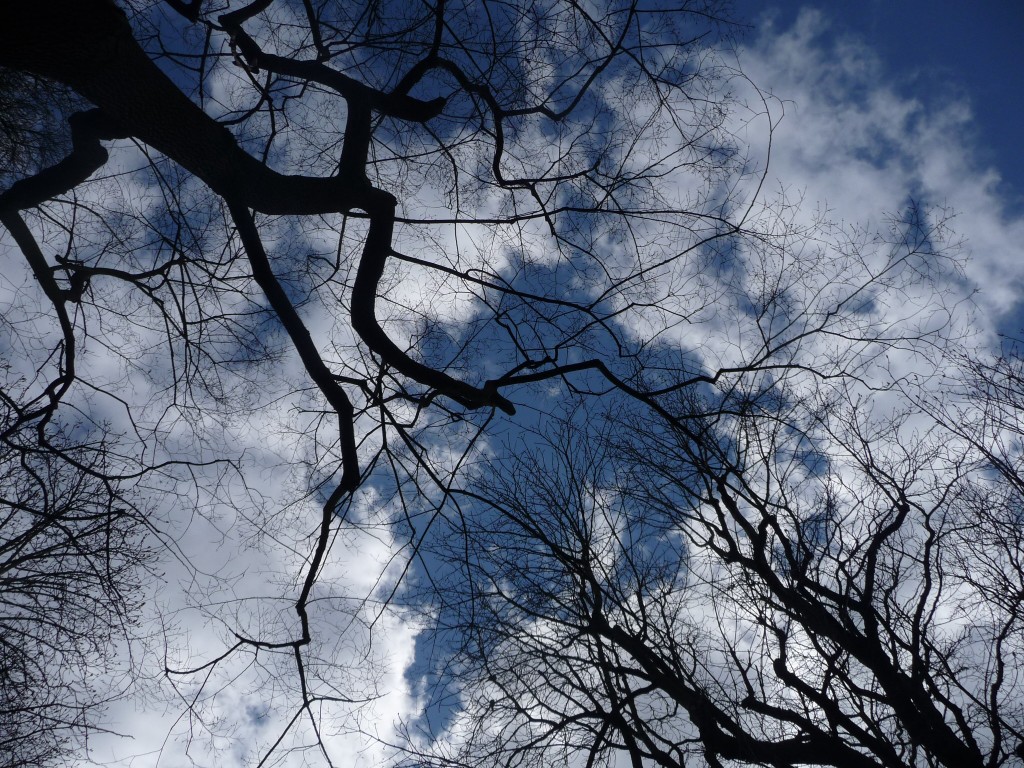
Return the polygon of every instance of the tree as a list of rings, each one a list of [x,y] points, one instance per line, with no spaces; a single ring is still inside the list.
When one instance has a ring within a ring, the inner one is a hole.
[[[841,345],[850,358],[821,366],[822,340],[793,328],[788,366],[723,377],[713,386],[642,399],[642,408],[614,406],[608,415],[570,413],[557,428],[492,459],[464,492],[463,511],[437,556],[462,565],[438,603],[438,629],[458,658],[464,710],[448,728],[448,744],[414,755],[413,764],[502,765],[543,764],[721,765],[948,766],[1013,764],[1024,748],[1019,666],[1022,638],[1019,477],[995,451],[996,437],[962,418],[943,423],[920,414],[921,389],[871,370],[888,359]],[[916,290],[931,239],[901,232],[879,298]],[[766,318],[786,305],[787,317],[812,318],[822,309],[811,267],[780,281]],[[987,393],[980,404],[1001,403],[1004,430],[1015,411],[1011,399]],[[999,377],[1006,394],[1015,379]]]
[[[2,9],[0,63],[25,81],[59,84],[92,106],[68,116],[71,152],[62,160],[11,184],[0,198],[0,216],[26,270],[21,280],[35,291],[54,326],[12,329],[37,375],[12,401],[10,430],[35,430],[42,451],[53,450],[50,428],[76,429],[83,416],[115,446],[120,477],[172,476],[164,490],[213,517],[223,476],[214,467],[244,465],[215,430],[232,428],[247,405],[312,389],[313,440],[302,461],[306,491],[322,499],[311,541],[294,534],[306,556],[295,597],[295,620],[254,636],[238,630],[236,651],[284,661],[300,679],[300,715],[324,694],[307,687],[307,648],[313,640],[307,608],[331,540],[362,482],[389,467],[399,489],[441,483],[429,436],[479,428],[493,410],[513,412],[505,391],[517,385],[597,369],[612,382],[633,375],[637,350],[619,340],[611,318],[650,306],[694,270],[672,264],[712,259],[704,247],[738,226],[725,215],[731,201],[712,192],[711,180],[742,165],[726,141],[724,101],[710,98],[719,65],[701,39],[717,29],[712,7],[697,2],[655,15],[627,3],[593,14],[573,4],[546,9],[373,3],[352,9],[331,4],[256,2],[230,11],[197,2],[125,6],[94,0]],[[273,535],[291,507],[283,502],[276,517],[260,516],[258,504],[249,506],[257,535]],[[271,378],[268,366],[295,354],[303,376]],[[411,282],[445,300],[426,303],[400,289]],[[666,181],[698,182],[684,200]],[[668,47],[645,47],[648,38],[671,41]]]
[[[439,765],[513,765],[565,761],[570,754],[586,764],[613,764],[618,751],[635,765],[1008,765],[1020,758],[1022,746],[1019,663],[1022,624],[1019,507],[1017,490],[982,480],[964,457],[943,444],[948,432],[910,439],[905,423],[843,422],[830,413],[817,435],[773,420],[738,420],[729,449],[683,427],[634,437],[623,458],[609,460],[611,447],[580,455],[580,436],[565,432],[552,450],[520,455],[483,493],[494,513],[490,523],[463,534],[472,543],[471,591],[462,601],[450,600],[445,630],[457,636],[466,707],[453,746],[434,758]]]
[[[153,548],[147,537],[146,504],[119,474],[120,463],[111,445],[95,432],[72,435],[43,411],[29,416],[23,399],[38,383],[25,368],[34,335],[30,330],[36,310],[6,296],[3,324],[6,359],[0,367],[0,638],[0,765],[7,767],[70,764],[87,752],[91,736],[102,731],[105,704],[132,685],[134,671],[124,658],[138,638],[139,590],[153,561]],[[0,186],[5,187],[61,159],[71,146],[62,140],[64,119],[83,103],[63,85],[22,72],[0,68]]]
[[[0,682],[0,761],[3,766],[40,766],[72,761],[87,746],[90,733],[102,727],[102,706],[112,694],[102,672],[120,672],[124,681],[132,678],[119,654],[133,640],[140,579],[152,555],[142,515],[118,481],[101,481],[104,468],[95,464],[105,447],[92,445],[93,451],[69,450],[42,451],[23,435],[7,433],[0,464]]]
[[[331,760],[329,730],[380,692],[336,661],[345,645],[364,643],[386,613],[405,609],[405,574],[441,589],[419,604],[461,652],[449,668],[476,670],[467,692],[497,691],[478,712],[481,735],[495,713],[532,723],[494,750],[471,738],[458,760],[527,760],[552,743],[597,758],[680,762],[693,750],[707,758],[791,765],[841,741],[837,759],[868,755],[900,728],[872,689],[841,652],[789,709],[789,667],[766,679],[764,660],[816,650],[819,635],[805,635],[816,575],[847,556],[799,541],[806,509],[776,496],[798,468],[829,461],[816,442],[832,434],[875,497],[892,496],[898,519],[909,491],[865,458],[864,430],[842,393],[898,388],[883,359],[893,349],[924,355],[948,342],[949,310],[942,301],[916,301],[944,286],[943,225],[912,209],[885,240],[796,217],[796,202],[762,191],[765,168],[732,130],[756,118],[772,129],[770,105],[715,50],[730,29],[711,2],[681,2],[677,6],[378,2],[359,4],[260,0],[244,5],[57,0],[42,7],[11,3],[0,9],[0,59],[9,103],[34,104],[4,135],[22,153],[0,202],[11,258],[9,315],[5,341],[22,354],[4,388],[6,444],[64,461],[103,490],[131,481],[146,489],[147,524],[198,584],[187,598],[223,627],[221,652],[163,664],[197,732],[217,707],[215,677],[269,691],[280,729],[254,748],[267,760],[312,750]],[[478,487],[471,467],[488,454],[491,434],[549,418],[564,395],[599,398],[647,429],[630,439],[601,438],[595,417],[542,482],[539,507],[524,464]],[[708,643],[699,664],[670,618],[680,609],[668,574],[692,557],[729,571],[732,593],[707,579],[704,608],[731,607],[743,589],[762,654],[755,658],[733,638],[729,681],[697,672],[717,651]],[[180,521],[198,519],[223,532],[232,518],[239,538],[274,554],[271,598],[241,595],[221,572],[205,573]],[[612,490],[638,510],[636,538],[691,536],[688,548],[655,546],[625,580],[604,578],[589,539],[632,511],[608,513],[599,494],[608,451],[616,455]],[[376,535],[397,546],[397,573],[354,595],[327,574],[359,535]],[[54,164],[43,158],[27,122],[68,113],[68,153]],[[497,535],[517,543],[497,572],[531,590],[536,606],[494,591]],[[680,663],[639,694],[643,658],[657,666],[656,641]],[[1001,760],[1017,725],[999,713],[990,728],[1003,739],[988,752]],[[920,755],[931,720],[908,729],[909,761]],[[855,609],[839,602],[821,610],[840,623]],[[558,715],[534,722],[528,694]],[[881,313],[878,304],[906,298],[906,312]],[[570,629],[574,639],[556,653],[547,641]],[[548,676],[516,678],[532,664],[547,665]],[[794,433],[810,446],[799,454],[784,445]],[[581,466],[578,442],[601,447]],[[850,541],[878,535],[867,519]],[[582,715],[569,692],[594,698]],[[629,494],[616,485],[623,467],[630,467]],[[557,631],[535,632],[538,620],[554,621]],[[708,701],[722,711],[704,723]],[[667,621],[646,622],[647,606]]]

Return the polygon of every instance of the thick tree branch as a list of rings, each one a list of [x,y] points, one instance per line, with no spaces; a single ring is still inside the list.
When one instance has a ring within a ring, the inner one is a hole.
[[[263,291],[297,351],[306,371],[338,416],[343,470],[338,486],[345,492],[353,491],[359,486],[360,478],[354,431],[354,410],[348,397],[324,362],[312,338],[274,273],[251,214],[243,204],[228,200],[228,206],[251,265],[254,278]]]

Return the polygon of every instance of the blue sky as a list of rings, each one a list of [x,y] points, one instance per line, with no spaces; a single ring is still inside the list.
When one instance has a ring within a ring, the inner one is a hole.
[[[778,29],[792,28],[801,9],[812,8],[821,11],[827,23],[827,35],[833,38],[854,37],[871,49],[881,62],[884,75],[903,94],[936,104],[947,98],[966,97],[970,101],[976,128],[974,150],[979,161],[997,168],[1003,180],[1003,192],[1010,211],[1024,213],[1024,153],[1020,146],[1024,117],[1024,5],[1020,0],[976,0],[972,2],[937,2],[926,0],[868,0],[861,2],[778,0],[766,3],[755,0],[734,0],[736,18],[754,25],[747,37],[756,37],[768,19]]]

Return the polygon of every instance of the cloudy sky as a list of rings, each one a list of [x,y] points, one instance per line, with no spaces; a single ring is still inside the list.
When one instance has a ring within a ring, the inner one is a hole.
[[[1024,323],[1019,300],[1024,281],[1024,156],[1018,145],[1024,110],[1019,41],[1024,30],[1024,5],[1013,0],[939,4],[920,1],[785,3],[767,5],[753,0],[735,0],[737,17],[753,22],[737,54],[740,66],[755,84],[778,100],[786,112],[774,138],[769,177],[773,187],[786,189],[790,198],[802,197],[809,210],[826,206],[834,220],[880,226],[887,214],[896,214],[912,200],[954,212],[953,226],[969,259],[968,278],[979,291],[979,333],[992,340],[995,329],[1014,334]],[[191,725],[178,711],[140,713],[129,703],[113,709],[115,731],[134,734],[134,740],[100,738],[96,743],[96,762],[128,765],[130,755],[144,755],[132,765],[188,765],[182,741],[167,740],[168,731],[186,735]],[[379,692],[392,692],[377,703],[376,724],[384,738],[393,720],[415,705],[415,687],[401,672],[410,659],[412,629],[396,625],[388,628],[376,652],[393,660],[389,672],[375,683]],[[217,763],[227,766],[250,764],[244,744],[263,729],[258,690],[231,700],[230,706],[247,714],[237,733],[237,744],[224,744]],[[338,749],[349,765],[373,765],[382,758],[379,748],[361,748],[357,736]],[[386,541],[376,540],[350,549],[378,562],[386,562]],[[356,561],[336,564],[339,580],[375,572]],[[234,543],[221,540],[218,551],[243,571]],[[201,635],[190,641],[196,649],[205,646]]]
[[[1024,121],[1024,51],[1020,43],[1024,28],[1024,4],[1010,0],[979,0],[973,3],[931,2],[924,0],[867,0],[861,3],[822,2],[734,0],[737,18],[750,20],[754,27],[747,37],[748,44],[770,30],[791,29],[800,13],[813,9],[822,14],[821,41],[824,45],[844,41],[864,46],[865,53],[879,69],[879,85],[886,84],[904,96],[938,107],[944,101],[968,102],[971,113],[970,142],[964,148],[973,153],[978,163],[994,167],[1001,176],[1001,191],[1008,207],[1019,214],[1024,208],[1024,153],[1019,151],[1020,131]]]
[[[808,201],[825,202],[843,221],[869,221],[908,195],[927,205],[947,207],[956,215],[953,224],[974,267],[970,271],[1002,332],[1017,333],[1024,321],[1014,305],[1020,292],[1022,216],[1024,212],[1024,154],[1018,148],[1024,118],[1024,51],[1019,44],[1024,30],[1024,4],[1007,0],[990,0],[969,4],[901,0],[858,3],[736,0],[736,17],[750,19],[754,27],[745,34],[739,62],[754,81],[786,103],[786,115],[779,132],[773,172],[786,186],[804,189]]]

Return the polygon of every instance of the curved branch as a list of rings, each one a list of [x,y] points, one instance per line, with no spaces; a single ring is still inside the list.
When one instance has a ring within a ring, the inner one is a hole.
[[[121,130],[99,109],[92,109],[71,115],[68,119],[72,135],[72,151],[66,158],[32,176],[17,181],[7,190],[0,194],[0,210],[7,211],[21,210],[38,205],[45,201],[66,193],[83,182],[107,162],[108,154],[99,141],[128,137],[127,133]]]
[[[242,203],[228,199],[228,207],[249,260],[255,280],[263,291],[276,315],[288,334],[307,372],[338,416],[343,470],[339,488],[346,492],[354,491],[359,485],[359,470],[354,432],[354,409],[346,394],[324,362],[309,332],[274,274],[251,214]]]
[[[46,4],[0,3],[0,65],[61,81],[102,109],[110,125],[117,125],[121,136],[132,136],[167,156],[208,185],[215,193],[267,214],[306,214],[333,213],[360,207],[363,184],[342,175],[328,178],[283,174],[273,170],[243,150],[229,130],[201,110],[157,66],[140,47],[124,14],[110,0],[56,0]]]
[[[396,201],[390,194],[381,190],[367,189],[365,202],[361,206],[370,215],[370,226],[352,290],[352,326],[367,345],[389,365],[405,375],[437,390],[467,408],[496,407],[509,414],[515,414],[515,406],[492,387],[477,388],[414,360],[399,348],[383,330],[376,319],[375,306],[377,291],[391,248]]]
[[[76,344],[73,325],[65,307],[65,296],[55,279],[36,240],[18,212],[10,209],[0,209],[0,221],[10,232],[28,262],[32,272],[57,315],[63,338],[62,363],[60,373],[33,402],[44,398],[48,401],[43,405],[20,415],[3,433],[4,438],[16,431],[24,424],[42,416],[39,429],[48,421],[57,405],[75,380],[76,370]]]

